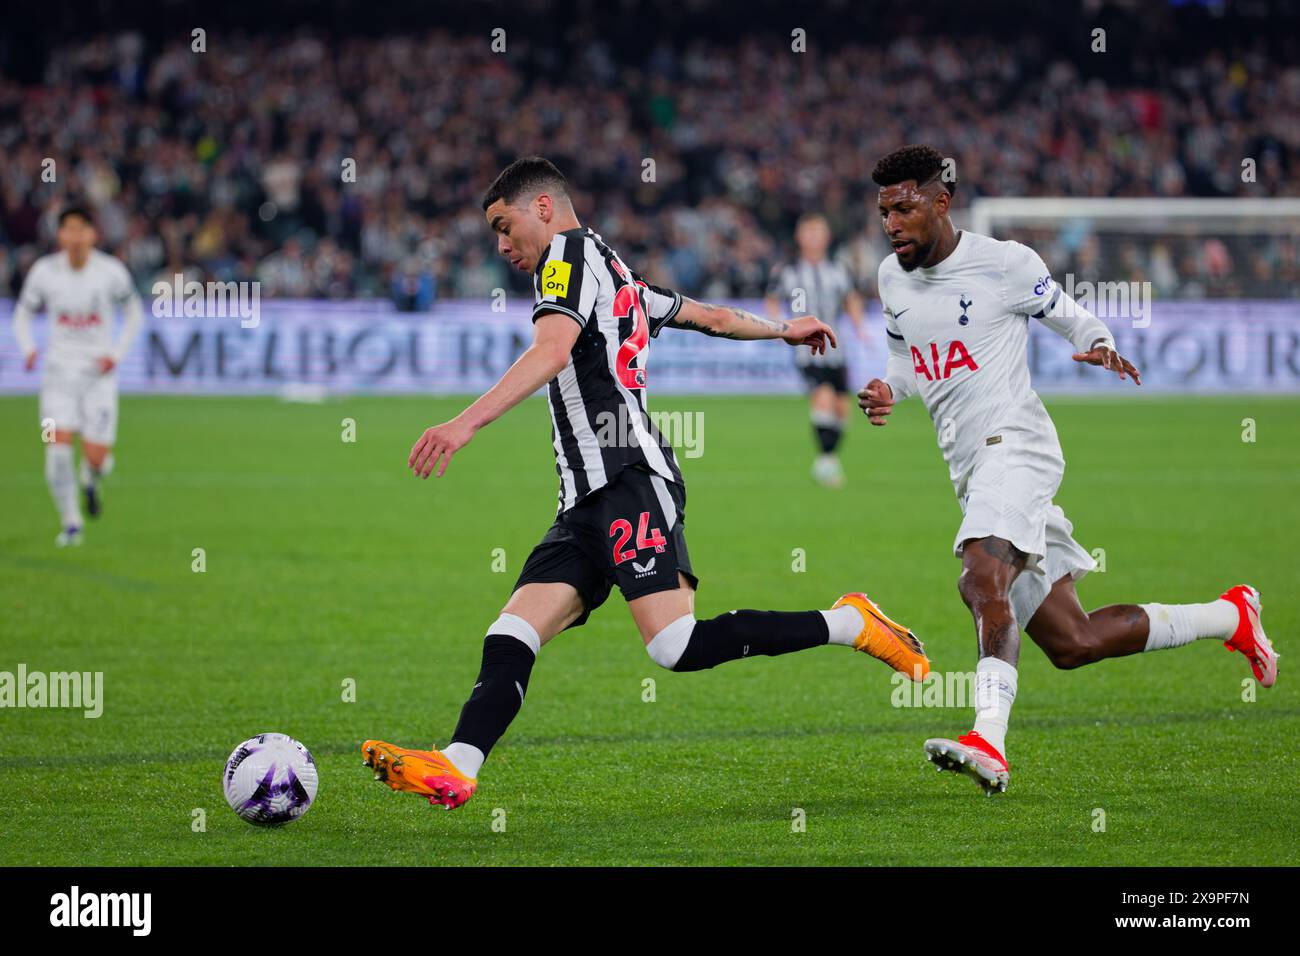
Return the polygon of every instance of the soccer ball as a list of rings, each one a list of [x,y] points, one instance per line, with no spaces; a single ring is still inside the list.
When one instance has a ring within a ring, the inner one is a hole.
[[[240,744],[229,757],[223,774],[224,794],[231,808],[244,820],[256,825],[273,826],[291,822],[305,813],[314,800],[318,786],[318,774],[312,755],[302,743],[282,733],[266,733],[252,738]]]

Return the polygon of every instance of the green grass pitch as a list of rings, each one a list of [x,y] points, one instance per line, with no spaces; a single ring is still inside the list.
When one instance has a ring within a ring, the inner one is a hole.
[[[1059,672],[1026,640],[1010,737],[1010,792],[988,800],[969,779],[937,774],[923,762],[922,740],[969,729],[970,710],[892,707],[889,669],[838,647],[731,663],[701,674],[669,674],[648,659],[617,591],[586,628],[561,635],[541,653],[524,710],[485,767],[475,799],[452,814],[377,784],[361,765],[359,742],[370,735],[417,745],[446,742],[476,672],[482,641],[527,553],[553,519],[556,483],[544,404],[533,399],[477,436],[441,481],[418,482],[405,471],[407,451],[425,426],[455,414],[463,400],[365,397],[305,405],[258,399],[126,397],[105,514],[78,550],[55,550],[56,523],[44,484],[34,398],[0,400],[0,669],[103,671],[106,711],[97,721],[66,710],[0,710],[0,864],[664,864],[1071,865],[1298,864],[1300,685],[1284,658],[1279,686],[1243,701],[1247,662],[1213,642]],[[974,668],[974,630],[955,588],[958,566],[949,549],[960,516],[929,423],[917,402],[904,404],[883,431],[856,419],[845,446],[848,487],[828,492],[808,479],[812,442],[799,398],[659,400],[654,407],[704,412],[704,455],[682,461],[689,485],[687,528],[703,617],[737,608],[825,608],[844,590],[866,590],[925,640],[938,671]],[[1300,618],[1294,536],[1300,520],[1300,400],[1250,397],[1150,400],[1117,382],[1114,400],[1048,400],[1066,452],[1067,472],[1059,497],[1084,547],[1105,549],[1106,570],[1081,582],[1083,603],[1207,600],[1242,580],[1262,589],[1268,631],[1286,657]],[[219,780],[227,753],[245,737],[273,729],[302,739],[320,763],[321,792],[305,818],[278,831],[248,827],[225,806]],[[356,443],[341,441],[342,418],[356,419]],[[193,548],[205,549],[206,572],[192,572]],[[1255,420],[1256,441],[1242,441],[1244,418]],[[344,680],[356,681],[356,702],[342,701]],[[205,832],[191,826],[195,809],[206,811]],[[508,570],[492,570],[498,547]]]

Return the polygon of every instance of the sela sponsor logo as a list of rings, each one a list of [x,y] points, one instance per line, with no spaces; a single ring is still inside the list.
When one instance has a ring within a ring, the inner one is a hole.
[[[260,281],[205,282],[185,281],[182,273],[173,274],[170,282],[160,280],[152,286],[152,314],[157,318],[197,317],[202,318],[238,318],[242,328],[256,328],[260,322]]]
[[[151,931],[151,915],[152,901],[150,893],[82,893],[77,885],[73,885],[68,893],[56,893],[51,898],[50,924],[54,927],[130,927],[134,936],[148,936]]]
[[[0,708],[52,708],[83,709],[85,718],[96,719],[102,715],[104,699],[103,689],[104,679],[103,672],[48,672],[34,671],[29,673],[24,663],[19,663],[15,672],[0,671]]]
[[[911,347],[915,373],[928,381],[947,380],[956,370],[964,367],[973,372],[978,371],[979,367],[961,340],[954,340],[946,344],[946,358],[941,364],[939,343],[933,342],[929,343],[932,363],[928,365],[926,358],[915,346]]]

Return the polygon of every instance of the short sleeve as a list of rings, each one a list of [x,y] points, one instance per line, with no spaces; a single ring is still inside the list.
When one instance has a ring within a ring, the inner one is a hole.
[[[29,271],[23,283],[18,299],[18,303],[33,313],[39,312],[44,308],[47,298],[44,289],[44,282],[45,268],[43,260],[38,260]]]
[[[651,336],[656,336],[661,329],[673,320],[680,310],[682,303],[682,296],[674,290],[652,285],[637,273],[633,272],[633,278],[642,289]]]
[[[1009,243],[1004,268],[1004,294],[1008,312],[1041,318],[1055,303],[1060,294],[1060,290],[1043,261],[1035,251],[1015,241]]]
[[[559,312],[569,315],[584,328],[592,316],[598,289],[598,280],[588,269],[586,262],[586,238],[581,235],[558,233],[553,239],[547,252],[534,273],[535,304],[532,316],[534,322],[545,312]]]

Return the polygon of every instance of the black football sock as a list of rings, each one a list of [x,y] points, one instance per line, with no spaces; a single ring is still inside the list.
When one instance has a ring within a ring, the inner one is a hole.
[[[833,454],[841,441],[843,430],[843,423],[834,411],[815,409],[810,412],[810,418],[816,441],[823,455]]]
[[[818,611],[801,611],[797,612],[737,610],[703,621],[696,621],[686,648],[672,669],[676,671],[695,671],[711,668],[723,662],[760,655],[775,656],[828,644],[829,632],[825,617]]]
[[[469,744],[487,755],[520,710],[536,658],[530,647],[514,636],[491,634],[485,638],[482,663],[477,682],[463,707],[451,742]]]
[[[831,454],[837,449],[842,437],[842,429],[838,426],[817,425],[814,428],[821,451],[825,454]]]

